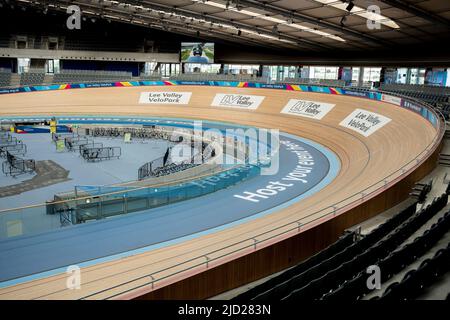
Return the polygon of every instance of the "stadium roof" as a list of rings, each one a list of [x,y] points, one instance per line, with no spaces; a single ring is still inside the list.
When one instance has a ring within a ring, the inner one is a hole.
[[[153,0],[149,1],[127,0],[123,1],[107,0],[50,1],[46,0],[3,0],[3,3],[34,7],[44,11],[51,10],[65,11],[69,5],[79,5],[85,17],[92,19],[102,19],[121,22],[193,36],[212,41],[219,39],[241,44],[278,48],[296,49],[300,51],[331,51],[335,49],[360,50],[419,45],[435,40],[448,39],[450,32],[450,1],[446,0],[268,0],[264,1],[252,0]]]

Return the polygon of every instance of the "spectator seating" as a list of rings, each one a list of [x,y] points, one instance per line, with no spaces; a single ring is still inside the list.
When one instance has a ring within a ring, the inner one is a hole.
[[[365,250],[338,265],[334,268],[327,268],[325,272],[312,279],[307,283],[304,282],[303,286],[297,284],[289,294],[281,298],[288,301],[305,299],[306,300],[317,299],[321,298],[324,294],[336,289],[346,281],[350,280],[356,275],[366,270],[369,265],[375,264],[381,261],[397,248],[402,243],[445,206],[448,200],[448,196],[443,194],[424,209],[415,214],[397,228],[382,239]]]
[[[340,237],[337,241],[308,259],[305,261],[289,269],[277,276],[231,299],[234,300],[243,300],[241,301],[249,300],[285,281],[317,265],[335,255],[354,243],[355,239],[355,232],[349,232]]]
[[[101,82],[128,81],[132,79],[132,72],[112,71],[101,71],[79,70],[61,70],[61,72],[54,75],[53,82],[56,83],[72,83]]]
[[[438,102],[436,106],[441,112],[444,116],[446,120],[449,120],[450,118],[450,102]]]
[[[450,242],[447,247],[438,251],[432,259],[428,259],[422,262],[418,269],[408,272],[404,277],[400,283],[395,283],[388,288],[381,297],[380,300],[400,300],[413,299],[421,293],[424,287],[426,287],[434,283],[444,274],[450,271]],[[447,223],[450,219],[446,219]]]
[[[319,85],[337,87],[341,87],[345,86],[345,81],[343,80],[327,79],[313,79],[293,78],[286,78],[282,81],[279,81],[279,83],[299,84],[302,85]]]
[[[430,229],[426,231],[419,237],[415,238],[413,242],[407,244],[400,249],[391,253],[385,258],[377,263],[381,271],[381,281],[384,282],[413,262],[418,259],[428,251],[444,234],[450,230],[450,214],[448,211],[443,217],[439,219],[437,223],[432,225]],[[337,289],[323,296],[322,299],[327,300],[355,300],[360,298],[369,292],[366,283],[368,274],[363,271],[354,278],[344,283]]]
[[[44,81],[45,76],[45,72],[42,70],[30,70],[30,71],[26,73],[22,73],[20,77],[20,85],[22,86],[39,85],[43,83]]]
[[[237,81],[241,82],[245,81],[250,82],[267,83],[268,79],[263,77],[259,77],[252,75],[239,75],[227,74],[229,75],[220,74],[196,73],[190,73],[186,74],[180,74],[176,76],[171,76],[169,80],[182,81]]]
[[[0,69],[0,87],[6,87],[10,86],[11,78],[11,71],[8,69]]]
[[[141,75],[140,78],[140,80],[149,81],[157,81],[161,80],[162,76],[160,75],[162,74],[156,73],[152,74],[146,75]]]
[[[417,85],[391,84],[380,84],[380,90],[397,93],[421,100],[429,103],[435,105],[439,103],[444,103],[449,102],[450,94],[450,88],[433,86]]]
[[[354,243],[324,260],[311,264],[307,261],[309,267],[305,268],[298,266],[298,272],[287,277],[279,277],[280,281],[276,281],[277,277],[271,280],[272,284],[269,289],[261,293],[256,288],[253,290],[259,294],[252,297],[247,296],[248,299],[261,300],[267,300],[272,299],[279,300],[287,296],[293,291],[306,285],[313,280],[321,277],[327,272],[336,268],[351,260],[355,257],[365,252],[386,236],[415,213],[417,203],[413,202],[412,204],[378,227],[370,233],[360,240]]]

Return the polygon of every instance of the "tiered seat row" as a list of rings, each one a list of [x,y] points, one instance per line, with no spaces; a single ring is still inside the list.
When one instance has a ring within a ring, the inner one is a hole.
[[[355,242],[339,251],[333,252],[334,254],[326,257],[323,261],[314,257],[295,267],[291,271],[289,270],[274,278],[267,284],[263,284],[253,289],[253,293],[245,293],[235,298],[238,299],[249,299],[262,300],[275,299],[279,300],[287,296],[293,291],[306,285],[315,279],[319,278],[329,271],[339,267],[344,263],[363,253],[373,246],[410,217],[416,210],[417,202],[413,203],[360,240]]]
[[[79,70],[62,70],[61,73],[55,74],[53,80],[54,83],[73,83],[96,82],[104,82],[123,81],[132,80],[132,72],[112,71],[101,71]]]

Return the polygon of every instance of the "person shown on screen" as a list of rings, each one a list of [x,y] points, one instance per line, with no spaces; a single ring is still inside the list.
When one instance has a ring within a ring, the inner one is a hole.
[[[190,63],[209,63],[208,58],[202,56],[203,54],[203,49],[201,45],[200,44],[195,46],[194,47],[192,50],[192,55],[188,58],[187,62]]]

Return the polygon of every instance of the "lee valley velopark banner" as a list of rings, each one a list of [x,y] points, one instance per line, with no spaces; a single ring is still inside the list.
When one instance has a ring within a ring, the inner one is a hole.
[[[155,92],[141,92],[139,103],[142,104],[181,104],[179,105],[189,104],[190,99],[192,94],[191,92],[161,92],[157,91]]]
[[[323,118],[328,112],[332,110],[335,104],[331,104],[320,102],[310,101],[304,100],[290,99],[289,101],[281,111],[281,113],[306,117],[319,120]]]
[[[372,134],[391,121],[391,119],[381,115],[366,110],[360,109],[355,109],[352,113],[343,120],[340,124],[342,126],[355,131],[361,134],[366,137],[370,136]]]
[[[264,99],[264,96],[247,95],[233,94],[224,94],[218,93],[214,98],[211,106],[222,107],[240,108],[243,109],[253,110],[257,109]]]

